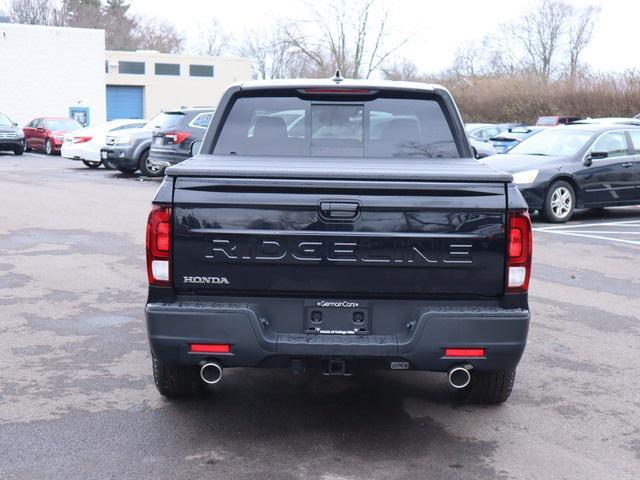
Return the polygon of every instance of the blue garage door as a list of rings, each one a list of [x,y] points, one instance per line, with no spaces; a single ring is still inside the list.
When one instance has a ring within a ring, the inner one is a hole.
[[[106,95],[107,103],[107,120],[122,119],[139,119],[144,118],[143,113],[143,87],[135,86],[119,86],[107,85]]]

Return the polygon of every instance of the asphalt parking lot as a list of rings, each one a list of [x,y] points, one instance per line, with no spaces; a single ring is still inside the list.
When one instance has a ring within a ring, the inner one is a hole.
[[[160,181],[126,176],[102,169],[94,170],[61,158],[30,154],[19,157],[0,153],[0,444],[0,479],[127,479],[131,478],[320,479],[637,479],[640,468],[640,259],[640,207],[579,212],[571,224],[558,226],[536,221],[529,344],[519,368],[514,394],[506,404],[495,408],[467,405],[449,388],[443,375],[406,372],[376,373],[348,378],[303,375],[298,377],[284,371],[229,370],[216,394],[204,400],[169,403],[153,387],[143,314],[146,291],[144,233],[149,204]]]

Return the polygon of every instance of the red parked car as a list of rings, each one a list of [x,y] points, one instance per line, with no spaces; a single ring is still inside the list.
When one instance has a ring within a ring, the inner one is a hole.
[[[41,117],[35,119],[30,122],[23,128],[25,139],[25,150],[29,151],[33,149],[43,151],[50,156],[55,153],[59,153],[64,140],[64,134],[68,132],[82,128],[78,122],[72,119],[56,117]]]

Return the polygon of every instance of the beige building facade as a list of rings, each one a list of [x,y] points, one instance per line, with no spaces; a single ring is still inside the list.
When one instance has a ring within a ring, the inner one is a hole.
[[[106,51],[105,71],[106,75],[106,91],[107,119],[124,118],[151,118],[162,111],[187,106],[215,106],[228,86],[234,82],[245,81],[251,79],[251,65],[248,59],[195,56],[159,53],[154,51],[138,51],[134,52],[116,51]]]

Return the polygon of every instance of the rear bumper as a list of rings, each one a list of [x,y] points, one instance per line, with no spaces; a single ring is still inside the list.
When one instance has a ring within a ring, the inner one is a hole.
[[[155,357],[167,364],[199,364],[202,360],[216,358],[224,367],[287,367],[293,359],[343,358],[381,368],[390,368],[391,361],[408,361],[411,369],[434,371],[445,371],[455,364],[470,363],[477,369],[486,370],[511,368],[517,365],[525,348],[530,316],[528,310],[492,307],[484,308],[462,306],[458,308],[446,307],[427,307],[415,310],[409,318],[403,318],[397,332],[387,332],[369,335],[326,335],[277,332],[259,308],[245,303],[176,304],[148,303],[146,309],[146,319],[151,348]],[[231,345],[231,353],[214,355],[188,352],[190,343],[222,343]],[[485,348],[486,357],[470,359],[443,357],[446,347],[471,348]]]
[[[8,150],[12,150],[18,148],[24,147],[24,138],[18,138],[14,139],[0,139],[0,151]]]
[[[90,150],[76,147],[76,146],[64,143],[61,148],[61,156],[70,160],[100,162],[100,154],[98,150]]]
[[[103,147],[100,152],[100,158],[102,159],[103,155],[106,155],[108,160],[110,160],[118,166],[118,168],[137,169],[138,167],[138,161],[135,157],[134,152],[134,147],[130,146],[125,146],[121,147],[117,146],[109,146],[107,147]]]

